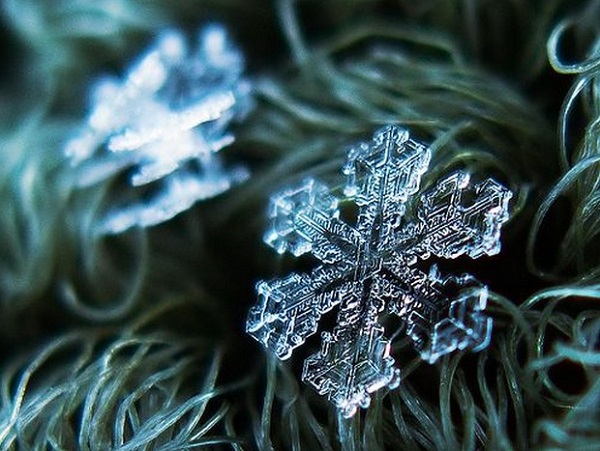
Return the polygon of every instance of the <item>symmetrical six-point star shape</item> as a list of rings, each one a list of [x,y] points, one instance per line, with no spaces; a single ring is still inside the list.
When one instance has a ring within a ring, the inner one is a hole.
[[[426,273],[417,266],[431,256],[450,259],[465,255],[474,258],[498,253],[500,249],[500,228],[508,218],[508,203],[512,193],[491,178],[473,184],[468,173],[461,171],[453,172],[419,195],[420,181],[430,162],[430,149],[409,137],[408,131],[392,124],[377,131],[371,141],[360,143],[349,150],[343,172],[347,179],[344,193],[355,205],[357,212],[356,224],[351,225],[340,218],[339,199],[324,185],[313,179],[273,196],[270,207],[271,227],[264,240],[279,253],[289,252],[296,256],[309,253],[322,263],[309,274],[292,273],[285,278],[257,283],[258,303],[248,312],[247,331],[280,359],[286,359],[311,335],[317,333],[320,316],[338,306],[336,327],[321,334],[321,350],[305,360],[302,379],[335,404],[346,418],[354,415],[358,407],[368,407],[372,392],[384,387],[394,388],[400,382],[400,373],[390,352],[390,344],[378,319],[384,312],[397,315],[404,321],[405,329],[424,359],[431,362],[456,349],[481,349],[490,342],[491,320],[484,312],[487,300],[486,288],[469,275],[441,277],[434,264]]]

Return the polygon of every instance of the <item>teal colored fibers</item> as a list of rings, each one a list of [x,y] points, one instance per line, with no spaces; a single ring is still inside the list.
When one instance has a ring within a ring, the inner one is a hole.
[[[595,449],[600,441],[600,346],[598,220],[598,1],[429,0],[377,1],[138,1],[134,0],[58,2],[5,1],[2,14],[18,50],[8,56],[21,72],[1,89],[0,116],[0,353],[0,449],[20,449],[325,449]],[[310,263],[280,259],[262,243],[267,201],[272,193],[310,174],[333,186],[342,186],[340,171],[346,145],[371,135],[378,126],[390,122],[405,124],[421,141],[432,143],[434,158],[426,185],[458,165],[480,177],[497,177],[515,192],[511,221],[503,235],[503,251],[493,263],[448,269],[469,272],[490,285],[489,311],[495,320],[491,346],[478,354],[454,354],[432,366],[422,363],[402,333],[396,336],[393,352],[404,378],[398,390],[376,395],[369,409],[348,420],[340,419],[329,403],[299,381],[299,359],[282,363],[267,356],[242,331],[247,308],[254,303],[254,281],[308,268]],[[97,72],[119,73],[162,26],[181,25],[194,29],[203,17],[224,18],[248,54],[258,102],[255,112],[235,130],[238,141],[223,154],[252,166],[253,179],[228,194],[201,205],[159,227],[101,240],[89,232],[99,209],[112,196],[109,184],[93,191],[76,191],[60,149],[83,115],[85,87]],[[558,79],[572,87],[570,92],[553,83]],[[551,74],[550,63],[564,75]],[[508,37],[497,30],[517,30]],[[574,52],[581,64],[569,63]]]
[[[537,213],[532,226],[528,251],[530,266],[539,273],[554,278],[574,277],[584,283],[597,282],[600,275],[600,240],[598,236],[600,229],[600,131],[600,28],[598,20],[600,16],[600,2],[591,2],[581,15],[563,20],[550,35],[547,46],[550,63],[557,72],[577,75],[561,109],[558,126],[562,177],[550,192]],[[538,264],[535,260],[535,248],[539,246],[537,233],[547,219],[553,205],[566,198],[573,215],[558,247],[555,264]],[[593,36],[592,42],[587,44],[584,60],[580,62],[564,63],[559,53],[559,47],[564,35],[569,30]],[[571,128],[572,116],[581,113],[587,122],[584,132],[580,134],[575,127]]]
[[[38,448],[67,449],[110,449],[131,450],[149,447],[175,450],[237,443],[238,439],[230,437],[224,421],[231,412],[231,406],[223,400],[223,394],[238,389],[234,386],[216,386],[223,355],[222,350],[211,341],[171,332],[156,325],[157,319],[178,310],[189,309],[184,302],[176,301],[144,315],[119,332],[108,329],[81,329],[62,335],[48,343],[28,361],[18,361],[4,369],[1,383],[2,409],[0,413],[0,443],[3,450],[35,443]]]

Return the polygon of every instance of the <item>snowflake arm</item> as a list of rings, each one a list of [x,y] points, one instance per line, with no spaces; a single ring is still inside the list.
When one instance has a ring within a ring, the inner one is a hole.
[[[344,290],[336,290],[333,286],[342,276],[340,268],[331,267],[327,268],[319,267],[312,272],[311,276],[294,273],[285,278],[269,282],[260,281],[257,286],[258,303],[250,310],[246,328],[247,332],[272,351],[281,359],[286,359],[291,356],[293,349],[303,344],[308,337],[316,333],[320,317],[340,303],[340,294]]]
[[[355,246],[360,237],[352,227],[339,220],[338,199],[330,194],[326,186],[312,179],[307,179],[299,186],[293,189],[286,190],[272,199],[270,207],[270,217],[272,221],[272,226],[265,236],[265,242],[276,250],[279,254],[289,251],[296,257],[306,253],[311,253],[318,259],[326,263],[346,260],[350,258],[349,254]]]
[[[383,327],[374,324],[372,327],[355,330],[346,327],[334,328],[332,333],[324,332],[322,336],[322,348],[319,352],[309,357],[305,362],[302,376],[304,380],[315,388],[319,394],[324,395],[339,408],[343,416],[348,418],[354,415],[358,407],[366,408],[370,403],[370,394],[384,387],[394,388],[400,383],[400,372],[395,366],[394,360],[390,355],[390,341],[385,339]]]
[[[371,142],[362,142],[348,151],[348,158],[342,170],[347,179],[344,193],[355,201],[360,210],[357,228],[362,231],[362,235],[369,234],[374,227],[382,227],[376,240],[382,250],[389,246],[389,239],[393,238],[393,230],[398,226],[405,211],[405,204],[409,197],[418,191],[422,174],[426,171],[431,157],[430,150],[421,144],[409,138],[408,131],[395,126],[386,126],[376,132]]]
[[[194,174],[180,172],[170,175],[162,180],[162,191],[150,201],[116,209],[110,212],[98,225],[98,231],[102,234],[113,234],[120,233],[134,226],[147,227],[170,220],[178,214],[188,209],[199,200],[211,198],[227,190],[234,184],[247,179],[248,175],[245,168],[235,168],[230,170],[227,178],[220,177],[213,179],[199,178]]]
[[[475,352],[487,347],[491,339],[492,319],[483,313],[487,304],[487,290],[484,286],[477,290],[464,293],[455,299],[451,301],[447,316],[436,323],[433,328],[428,348],[421,352],[422,358],[432,363],[442,356],[456,350],[464,350],[468,348]]]
[[[465,254],[472,258],[478,258],[484,255],[494,255],[500,251],[500,231],[502,224],[508,220],[508,203],[513,194],[493,179],[489,179],[472,185],[469,175],[462,171],[457,171],[436,184],[433,188],[423,193],[421,205],[417,213],[421,228],[425,235],[418,247],[422,249],[421,258],[427,258],[430,253],[443,258],[456,258]]]
[[[456,350],[470,349],[475,352],[486,347],[490,339],[492,320],[483,313],[487,303],[487,289],[471,276],[465,275],[459,277],[451,276],[441,279],[435,264],[428,275],[414,268],[410,269],[404,277],[404,281],[411,280],[411,285],[399,302],[390,304],[390,311],[406,319],[407,333],[424,360],[433,363],[442,356]]]

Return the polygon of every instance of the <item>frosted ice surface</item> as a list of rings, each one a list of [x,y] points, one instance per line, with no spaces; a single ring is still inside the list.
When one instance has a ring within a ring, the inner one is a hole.
[[[247,331],[280,359],[286,359],[316,331],[322,315],[338,306],[337,321],[333,330],[322,333],[320,351],[305,359],[302,379],[335,404],[346,418],[369,404],[371,393],[384,387],[394,388],[399,383],[400,373],[390,352],[391,344],[378,320],[383,313],[398,315],[404,322],[405,330],[424,359],[431,362],[454,350],[481,349],[490,342],[491,319],[485,313],[487,288],[468,275],[442,277],[434,264],[427,273],[416,266],[432,255],[443,258],[454,258],[463,255],[475,258],[500,252],[500,227],[508,218],[508,203],[512,193],[492,178],[474,184],[464,171],[453,172],[419,194],[421,176],[428,170],[430,149],[410,138],[407,130],[391,125],[378,130],[371,141],[362,142],[350,149],[342,172],[348,179],[343,193],[354,202],[357,210],[356,224],[348,224],[340,218],[339,200],[328,187],[312,179],[273,196],[270,208],[271,227],[264,240],[279,253],[289,252],[296,256],[309,253],[322,263],[309,274],[292,274],[284,278],[257,283],[258,303],[248,312]],[[407,206],[416,212],[406,217]]]
[[[92,88],[90,113],[85,124],[67,144],[65,151],[78,172],[78,185],[90,186],[126,170],[130,172],[130,185],[136,187],[159,183],[153,190],[156,196],[116,208],[101,223],[102,233],[117,233],[133,226],[145,226],[160,223],[185,210],[199,200],[217,195],[247,177],[247,172],[239,169],[231,170],[224,169],[215,153],[233,141],[233,135],[228,131],[230,123],[245,116],[251,107],[249,82],[243,77],[244,62],[240,51],[232,45],[223,26],[212,24],[200,29],[196,49],[190,49],[182,34],[174,30],[164,32],[141,58],[133,64],[122,80],[106,77],[96,83]]]

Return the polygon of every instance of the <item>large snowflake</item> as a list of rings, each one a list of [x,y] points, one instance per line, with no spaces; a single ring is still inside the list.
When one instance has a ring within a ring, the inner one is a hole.
[[[105,76],[92,86],[91,110],[86,122],[67,144],[65,152],[78,169],[79,186],[89,186],[128,170],[130,183],[141,194],[130,196],[134,199],[112,210],[98,227],[102,233],[117,233],[133,226],[149,226],[165,221],[188,208],[197,201],[215,196],[248,177],[244,168],[224,169],[215,153],[234,140],[229,128],[231,122],[244,117],[251,107],[249,82],[243,77],[244,61],[241,53],[230,41],[224,28],[216,23],[200,28],[196,49],[190,50],[183,34],[175,30],[163,32],[149,50],[134,63],[122,80]]]
[[[430,149],[411,139],[407,131],[397,126],[386,126],[375,133],[372,141],[361,143],[351,149],[342,171],[348,179],[343,193],[355,202],[357,218],[354,226],[340,219],[339,201],[326,186],[312,179],[272,197],[270,211],[272,226],[264,240],[279,253],[290,252],[295,256],[310,253],[323,263],[308,274],[292,274],[284,278],[257,283],[258,302],[250,311],[247,323],[248,332],[281,359],[286,359],[316,331],[322,315],[338,306],[337,323],[331,332],[323,332],[321,350],[305,360],[302,379],[334,403],[346,417],[353,416],[358,407],[368,407],[371,393],[381,388],[398,386],[400,372],[390,354],[390,343],[377,319],[385,312],[402,317],[406,331],[425,360],[433,362],[443,355],[457,349],[481,349],[490,342],[491,319],[483,313],[487,300],[487,290],[470,275],[441,277],[434,264],[427,273],[418,268],[417,263],[430,257],[455,258],[464,255],[475,258],[500,252],[500,226],[507,220],[510,191],[492,179],[472,184],[469,175],[461,170],[453,173],[419,195],[419,201],[410,203],[430,162]]]

